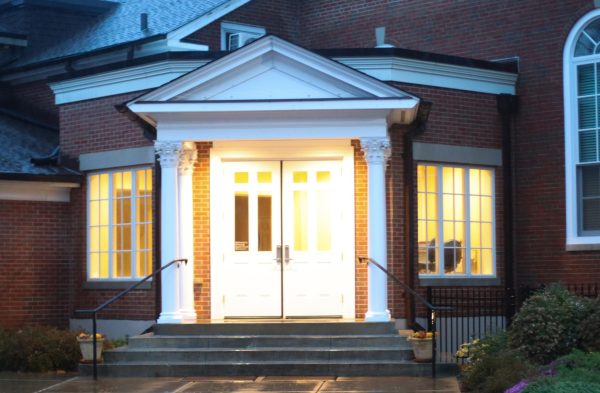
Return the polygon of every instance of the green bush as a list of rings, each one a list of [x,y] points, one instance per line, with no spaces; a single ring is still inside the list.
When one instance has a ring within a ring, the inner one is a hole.
[[[540,364],[545,364],[569,352],[577,347],[579,339],[579,325],[591,308],[591,301],[576,296],[570,293],[561,285],[553,284],[531,296],[525,303],[513,320],[509,333],[508,339],[509,347],[522,354],[530,361]]]
[[[588,315],[584,318],[579,327],[579,333],[582,349],[592,352],[600,352],[600,299],[595,299],[591,304]]]
[[[10,330],[0,329],[0,370],[11,371],[30,371],[37,372],[57,370],[75,370],[81,355],[74,333],[50,327],[29,327],[18,330]]]
[[[469,346],[469,364],[464,367],[461,377],[461,385],[464,390],[488,393],[504,392],[504,391],[532,373],[533,367],[521,356],[516,352],[507,348],[507,338],[506,333],[502,332],[488,337],[480,341],[475,342]]]

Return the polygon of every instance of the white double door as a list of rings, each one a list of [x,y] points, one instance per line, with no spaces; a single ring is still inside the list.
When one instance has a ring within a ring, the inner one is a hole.
[[[224,233],[222,240],[224,247],[223,261],[224,269],[223,305],[225,317],[280,317],[341,316],[343,307],[342,278],[343,265],[342,246],[342,197],[341,177],[342,166],[340,161],[263,161],[259,162],[224,162],[223,181],[225,188],[223,198]]]

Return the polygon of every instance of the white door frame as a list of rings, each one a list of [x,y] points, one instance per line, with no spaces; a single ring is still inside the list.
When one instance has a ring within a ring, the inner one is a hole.
[[[222,199],[215,192],[223,189],[222,163],[227,161],[298,160],[342,160],[344,194],[348,197],[343,199],[344,221],[344,231],[343,238],[347,240],[343,249],[344,269],[340,276],[343,280],[342,290],[344,298],[343,311],[343,318],[355,318],[355,229],[354,178],[354,149],[349,139],[342,140],[297,140],[275,141],[214,141],[210,153],[210,257],[211,319],[224,319],[223,296],[224,292],[223,283],[224,274],[223,263],[223,246],[221,237],[215,234],[222,233],[224,222],[221,216],[222,208]]]

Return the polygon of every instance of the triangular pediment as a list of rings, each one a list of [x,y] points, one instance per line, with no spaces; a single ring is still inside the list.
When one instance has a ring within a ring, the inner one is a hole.
[[[415,97],[371,77],[273,36],[266,36],[220,59],[214,61],[138,98],[135,102],[166,102],[170,103],[277,100],[352,99],[403,98],[415,99]]]

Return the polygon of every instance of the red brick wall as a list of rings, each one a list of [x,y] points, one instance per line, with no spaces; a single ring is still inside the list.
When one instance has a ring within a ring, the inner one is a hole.
[[[198,159],[195,166],[193,177],[194,233],[195,286],[194,284],[195,306],[198,318],[205,319],[210,319],[210,289],[210,185],[210,149],[213,143],[207,142],[201,142],[196,144],[198,152]]]
[[[290,41],[295,42],[299,40],[299,22],[298,15],[300,8],[300,2],[293,0],[281,0],[277,1],[265,0],[253,0],[221,18],[187,37],[187,38],[204,44],[208,44],[211,51],[217,51],[221,50],[221,41],[220,32],[221,22],[223,21],[254,25],[266,28],[267,34],[273,34]]]
[[[578,19],[593,8],[593,2],[586,0],[556,0],[542,3],[534,0],[518,1],[505,0],[490,2],[465,1],[461,2],[392,2],[387,0],[334,2],[319,0],[302,3],[300,44],[312,48],[357,47],[374,47],[374,27],[386,25],[386,41],[398,47],[482,59],[496,59],[518,56],[520,60],[518,88],[521,104],[516,121],[515,152],[515,236],[517,273],[521,283],[558,281],[575,282],[599,281],[600,277],[600,252],[565,252],[564,141],[562,83],[562,50],[567,34]],[[488,141],[481,126],[473,138],[463,139],[462,134],[471,132],[464,126],[481,115],[480,104],[472,101],[465,105],[461,100],[440,105],[442,97],[434,96],[429,130],[422,138],[453,144],[462,144],[486,147],[495,144],[499,135],[491,135]],[[435,137],[431,131],[437,128],[436,123],[446,131]],[[457,117],[455,124],[441,124],[451,117]],[[486,107],[495,98],[482,96]],[[444,117],[439,110],[448,111]]]
[[[112,150],[153,145],[151,141],[145,137],[142,128],[134,122],[128,119],[127,114],[121,113],[115,109],[115,105],[122,104],[140,95],[141,91],[66,104],[60,106],[60,141],[63,158],[68,161],[77,160],[80,154],[108,150]]]
[[[46,82],[36,82],[15,86],[11,90],[11,102],[8,104],[18,111],[25,114],[38,121],[53,125],[58,125],[58,108],[54,102],[54,94]]]
[[[26,325],[53,325],[63,327],[68,326],[70,298],[69,285],[71,278],[72,257],[71,219],[71,211],[68,203],[54,202],[14,201],[0,200],[0,285],[2,292],[2,300],[0,304],[0,327],[18,327]]]

